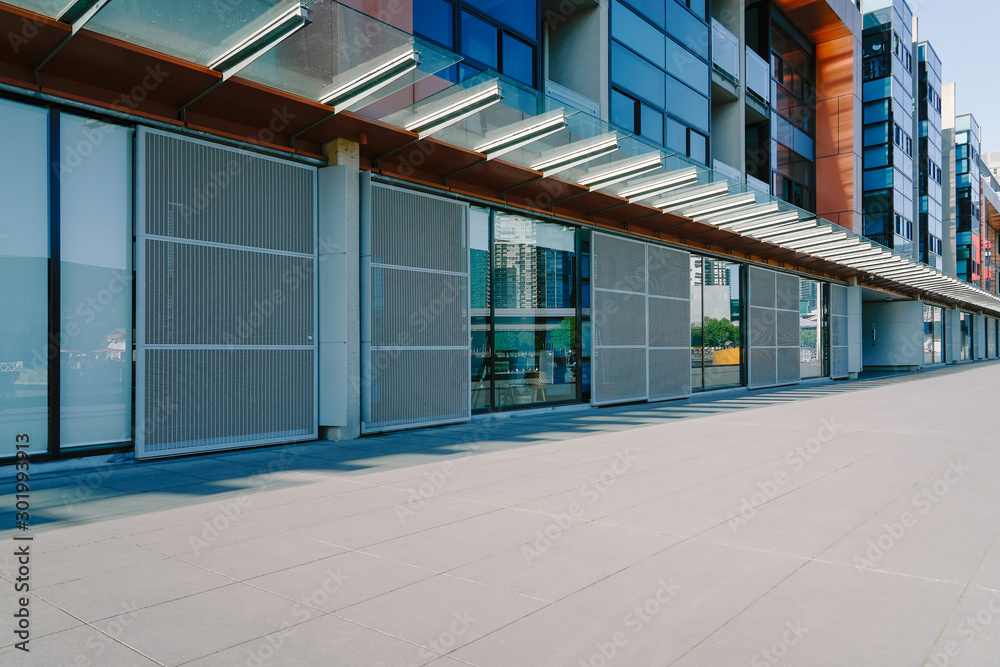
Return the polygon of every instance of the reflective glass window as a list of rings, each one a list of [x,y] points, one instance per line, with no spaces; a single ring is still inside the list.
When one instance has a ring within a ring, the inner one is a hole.
[[[824,376],[824,312],[822,300],[823,294],[822,285],[816,281],[804,279],[800,279],[800,374],[803,379]]]
[[[480,10],[485,14],[529,37],[537,39],[538,13],[538,0],[465,0],[466,4]]]
[[[461,49],[462,53],[476,60],[493,69],[498,69],[498,29],[475,16],[464,11],[461,16]]]
[[[630,9],[619,2],[615,2],[612,6],[612,36],[619,40],[644,57],[661,68],[665,67],[665,46],[666,36],[660,31]]]
[[[664,105],[665,73],[619,44],[612,43],[611,63],[613,83],[626,89],[662,108]]]
[[[132,273],[131,130],[66,114],[61,117],[61,136],[63,168],[61,178],[61,300],[63,336],[60,365],[61,415],[60,434],[63,448],[131,441],[132,367]]]
[[[504,33],[502,37],[502,53],[503,61],[501,71],[507,75],[530,86],[534,86],[535,57],[533,47],[519,39],[508,34]]]
[[[640,129],[642,135],[660,144],[663,144],[663,128],[664,126],[662,113],[643,103],[640,110]]]
[[[413,13],[413,24],[414,32],[439,43],[450,49],[454,48],[453,21],[454,6],[449,2],[442,0],[414,0]]]
[[[3,212],[0,218],[0,285],[0,383],[0,456],[15,456],[15,443],[27,440],[28,452],[45,452],[48,445],[48,318],[47,314],[48,294],[49,219],[48,212],[48,114],[46,110],[0,99],[0,154],[6,157],[0,161],[0,199],[3,203]]]

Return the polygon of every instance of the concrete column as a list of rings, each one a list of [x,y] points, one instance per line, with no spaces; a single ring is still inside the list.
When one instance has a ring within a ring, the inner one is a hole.
[[[856,285],[856,279],[852,279],[854,285],[850,285],[846,288],[847,296],[848,336],[848,361],[849,379],[856,379],[863,367],[862,342],[862,308],[861,287]]]
[[[360,436],[360,388],[361,384],[359,259],[360,255],[359,171],[359,144],[343,139],[335,139],[322,147],[330,166],[319,169],[318,276],[319,329],[319,366],[320,438],[330,440],[354,439]]]

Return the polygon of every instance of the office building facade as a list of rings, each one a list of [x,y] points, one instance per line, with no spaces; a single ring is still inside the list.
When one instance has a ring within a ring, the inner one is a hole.
[[[873,324],[889,366],[906,366],[951,361],[949,326],[968,322],[970,357],[1000,312],[1000,299],[862,237],[862,81],[841,74],[861,56],[863,16],[851,3],[620,2],[608,3],[356,2],[244,2],[222,16],[194,0],[151,6],[119,0],[64,10],[25,0],[0,4],[0,28],[28,40],[0,52],[0,148],[6,157],[0,193],[12,213],[0,229],[0,272],[24,288],[3,294],[4,335],[0,344],[0,433],[8,456],[23,438],[38,457],[126,449],[148,458],[304,440],[339,439],[481,418],[503,411],[668,400],[723,388],[753,390],[821,378],[845,379],[875,364],[863,339]],[[905,309],[914,330],[887,333],[888,309]],[[930,363],[920,347],[929,330]]]

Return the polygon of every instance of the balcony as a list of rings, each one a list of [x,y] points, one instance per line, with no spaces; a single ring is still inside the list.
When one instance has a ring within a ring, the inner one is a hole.
[[[739,39],[722,25],[719,21],[712,18],[712,49],[713,71],[734,86],[739,82],[740,71],[739,54]]]
[[[768,62],[749,47],[745,48],[747,100],[759,105],[766,115],[770,105],[770,92],[771,86],[770,67]]]

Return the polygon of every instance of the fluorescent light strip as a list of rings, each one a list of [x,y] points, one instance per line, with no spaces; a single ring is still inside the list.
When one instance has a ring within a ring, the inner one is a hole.
[[[664,209],[696,202],[700,199],[727,194],[730,186],[729,182],[719,181],[703,185],[682,187],[667,192],[665,198],[653,202],[654,207]]]
[[[404,125],[406,130],[416,133],[422,139],[444,128],[499,102],[503,97],[499,83],[494,80],[491,85],[471,94],[464,90],[456,95],[459,99],[453,102],[443,101],[438,104],[432,104],[434,108],[419,114]]]
[[[242,40],[210,63],[208,67],[223,74],[224,79],[231,76],[273,47],[310,23],[306,7],[299,4],[286,11],[252,34]]]
[[[581,185],[594,189],[617,183],[644,174],[662,167],[663,155],[658,152],[654,152],[635,157],[616,161],[604,166],[590,170],[576,181]]]
[[[540,159],[530,165],[531,169],[542,172],[545,177],[569,169],[618,150],[619,142],[617,134],[612,132],[591,139],[574,142],[560,148],[546,152]]]
[[[370,66],[368,70],[347,82],[339,85],[319,97],[319,102],[333,107],[335,112],[339,112],[366,97],[387,86],[396,80],[417,68],[420,64],[419,53],[411,48],[409,51],[391,58],[381,64]]]
[[[697,182],[697,170],[693,167],[668,172],[668,173],[649,178],[627,186],[617,192],[618,196],[632,201],[636,201],[657,195],[664,191],[677,187],[683,184]]]
[[[486,136],[494,135],[475,147],[474,151],[488,155],[486,159],[492,159],[524,146],[532,142],[560,131],[566,128],[566,114],[560,110],[553,114],[541,117],[532,118],[530,123],[525,124],[524,122],[498,129]]]

